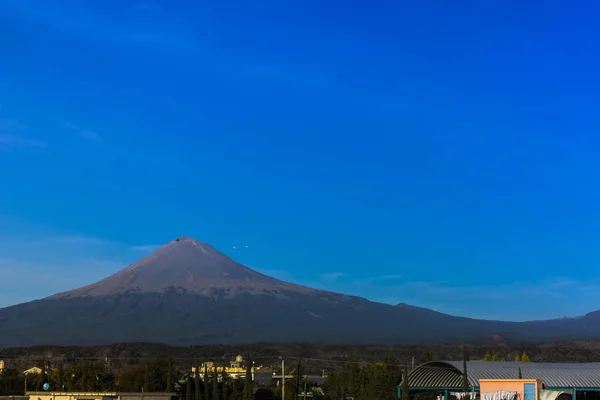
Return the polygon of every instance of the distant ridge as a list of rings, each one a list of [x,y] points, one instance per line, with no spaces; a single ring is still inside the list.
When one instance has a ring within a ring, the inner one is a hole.
[[[395,306],[373,302],[363,298],[314,289],[275,279],[239,264],[206,243],[187,237],[179,237],[113,275],[93,284],[35,301],[0,309],[0,347],[44,345],[97,345],[128,342],[151,342],[175,345],[236,344],[259,342],[309,342],[323,344],[435,344],[472,341],[506,340],[533,341],[600,339],[600,312],[592,312],[583,317],[519,323],[481,320],[452,316],[424,308],[401,303]]]

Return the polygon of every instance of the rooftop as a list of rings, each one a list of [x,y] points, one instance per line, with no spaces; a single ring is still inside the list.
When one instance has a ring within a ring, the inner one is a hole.
[[[467,375],[471,387],[479,387],[479,379],[518,379],[520,367],[522,379],[541,379],[546,388],[600,388],[600,363],[548,363],[467,361]],[[417,367],[409,373],[409,387],[414,388],[462,388],[462,381],[463,361],[439,361],[426,363]]]

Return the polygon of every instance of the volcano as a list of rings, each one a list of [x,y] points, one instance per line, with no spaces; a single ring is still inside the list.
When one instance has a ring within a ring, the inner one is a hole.
[[[309,288],[275,279],[241,265],[207,244],[188,237],[180,237],[166,244],[148,256],[105,279],[87,286],[54,295],[47,298],[0,309],[0,347],[47,345],[99,345],[122,342],[152,342],[176,345],[233,344],[264,342],[299,342],[349,344],[433,344],[484,340],[494,335],[500,335],[508,340],[538,341],[568,339],[600,339],[600,320],[595,312],[583,317],[521,323],[480,320],[453,316],[402,303],[395,306],[373,302],[363,298]]]
[[[195,295],[231,298],[243,293],[280,295],[286,292],[313,294],[318,291],[309,288],[281,281],[260,273],[234,261],[206,243],[200,242],[188,237],[180,237],[166,244],[148,256],[109,277],[94,284],[52,296],[49,299],[62,299],[92,296],[109,296],[128,293],[161,293],[170,289]]]

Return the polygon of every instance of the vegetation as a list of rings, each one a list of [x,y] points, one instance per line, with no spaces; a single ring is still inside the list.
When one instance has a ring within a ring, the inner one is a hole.
[[[409,391],[410,387],[409,380],[408,368],[405,364],[402,377],[402,385],[401,400],[410,400],[410,395]]]
[[[195,364],[194,381],[194,385],[195,395],[194,400],[203,400],[202,396],[202,392],[204,385],[201,385],[200,372],[200,366],[198,362],[196,360]],[[188,376],[188,378],[191,382],[191,377]],[[205,374],[205,382],[206,380],[206,372]]]
[[[402,397],[407,400],[408,391],[406,388],[408,384],[408,379],[401,379],[408,374],[408,367],[401,368],[393,350],[390,350],[381,361],[375,362],[361,363],[355,357],[329,374],[325,387],[330,398],[335,400],[346,397],[352,397],[356,400],[393,400],[397,399],[397,390],[401,380],[403,383]]]
[[[5,396],[17,394],[22,394],[24,390],[25,381],[24,376],[14,369],[5,369],[0,376],[0,396]]]
[[[252,369],[252,364],[251,360],[247,360],[247,363],[244,384],[244,388],[243,399],[246,400],[252,400],[253,394],[253,383],[252,372],[251,367]]]
[[[255,381],[251,370],[252,360],[247,361],[245,375],[237,379],[224,372],[216,373],[201,368],[199,360],[213,359],[217,365],[225,365],[227,359],[243,352],[234,347],[219,346],[190,349],[148,344],[117,345],[94,348],[55,348],[1,349],[0,359],[7,361],[6,368],[0,376],[0,395],[22,395],[27,385],[27,390],[42,390],[42,384],[48,382],[51,391],[141,391],[143,386],[145,392],[176,392],[181,399],[190,400],[248,400],[281,398],[281,387],[271,382],[270,376],[280,365],[279,355],[299,354],[298,361],[288,374],[295,378],[286,380],[286,400],[295,400],[296,394],[302,394],[304,387],[313,392],[315,399],[338,400],[344,396],[360,400],[396,400],[399,383],[404,387],[410,382],[403,378],[412,365],[442,359],[463,359],[463,389],[468,389],[467,360],[472,359],[491,361],[500,359],[516,360],[520,362],[543,361],[600,361],[600,343],[585,342],[585,346],[572,344],[566,345],[525,346],[521,344],[518,349],[504,344],[500,346],[479,345],[389,348],[361,346],[267,345],[260,347],[247,346],[256,350],[252,358],[256,363],[265,365],[267,378]],[[26,384],[22,371],[37,365],[43,373],[28,375]],[[323,372],[328,377],[317,387],[308,376],[320,376]],[[514,369],[517,376],[522,377],[520,369]],[[404,399],[408,393],[402,390]],[[190,371],[196,365],[195,372]]]
[[[463,364],[462,383],[462,387],[464,392],[468,392],[469,390],[468,372],[467,369],[467,362],[469,358],[468,352],[465,347],[463,355]]]

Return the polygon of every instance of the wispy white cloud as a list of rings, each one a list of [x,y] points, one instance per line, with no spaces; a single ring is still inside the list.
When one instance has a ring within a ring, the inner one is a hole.
[[[0,132],[6,132],[23,131],[27,129],[25,126],[18,121],[14,119],[8,119],[0,118]]]
[[[395,280],[400,279],[403,277],[400,275],[391,274],[387,275],[383,275],[375,279],[386,280]]]
[[[527,281],[516,281],[511,283],[499,284],[490,284],[458,285],[454,283],[445,281],[416,281],[408,282],[392,287],[396,290],[408,292],[415,291],[427,296],[457,296],[464,299],[483,300],[491,300],[514,299],[516,296],[524,298],[541,298],[539,297],[558,299],[564,299],[568,297],[563,290],[570,288],[576,288],[579,290],[595,290],[600,289],[600,282],[583,282],[571,278],[555,277],[549,277],[537,282]]]
[[[136,246],[133,246],[132,249],[134,251],[141,252],[145,252],[150,253],[156,250],[162,246],[160,245],[140,245]]]
[[[6,134],[0,133],[0,144],[3,148],[7,149],[18,148],[46,148],[46,143],[36,140],[32,139],[28,139],[22,136],[13,134]]]
[[[198,20],[168,9],[166,1],[163,5],[151,0],[134,3],[128,9],[133,12],[119,13],[108,16],[99,9],[93,6],[81,7],[57,7],[41,2],[34,7],[27,7],[22,1],[12,0],[6,9],[16,17],[25,18],[39,25],[48,26],[78,37],[98,42],[110,43],[120,46],[152,46],[152,50],[158,49],[172,51],[190,58],[187,63],[201,63],[205,67],[209,65],[216,70],[244,78],[263,79],[294,86],[298,88],[316,86],[331,83],[331,77],[316,71],[295,71],[291,68],[279,65],[277,60],[265,60],[261,62],[249,60],[243,56],[233,56],[215,50],[215,43],[208,38],[218,35],[218,31],[212,31],[208,24],[204,24],[203,29],[198,32]]]
[[[68,235],[64,236],[58,236],[50,237],[43,239],[46,241],[50,241],[59,243],[82,244],[89,244],[100,245],[110,243],[107,240],[90,237],[79,235]]]
[[[98,134],[92,131],[85,129],[81,128],[78,126],[70,122],[64,122],[63,125],[68,128],[72,130],[78,134],[82,137],[98,141],[102,141],[102,137]]]
[[[347,276],[347,274],[342,272],[332,272],[334,273],[329,273],[321,274],[320,277],[323,280],[327,280],[331,281],[332,280],[337,280],[339,279]]]
[[[78,234],[64,234],[53,232],[35,232],[40,229],[32,229],[30,234],[25,230],[4,228],[0,232],[0,295],[0,307],[44,297],[60,292],[84,286],[109,276],[140,258],[140,254],[132,250],[132,246],[117,241]],[[10,225],[18,221],[2,220]]]
[[[41,141],[29,138],[25,136],[26,127],[18,121],[14,119],[0,118],[0,149],[5,151],[12,150],[19,148],[28,148],[41,149],[46,147],[46,143]]]
[[[2,296],[0,300],[0,307],[4,307],[49,296],[53,294],[89,284],[104,278],[123,267],[122,263],[116,261],[86,257],[73,258],[65,262],[50,262],[32,261],[9,258],[0,258],[0,292]]]

